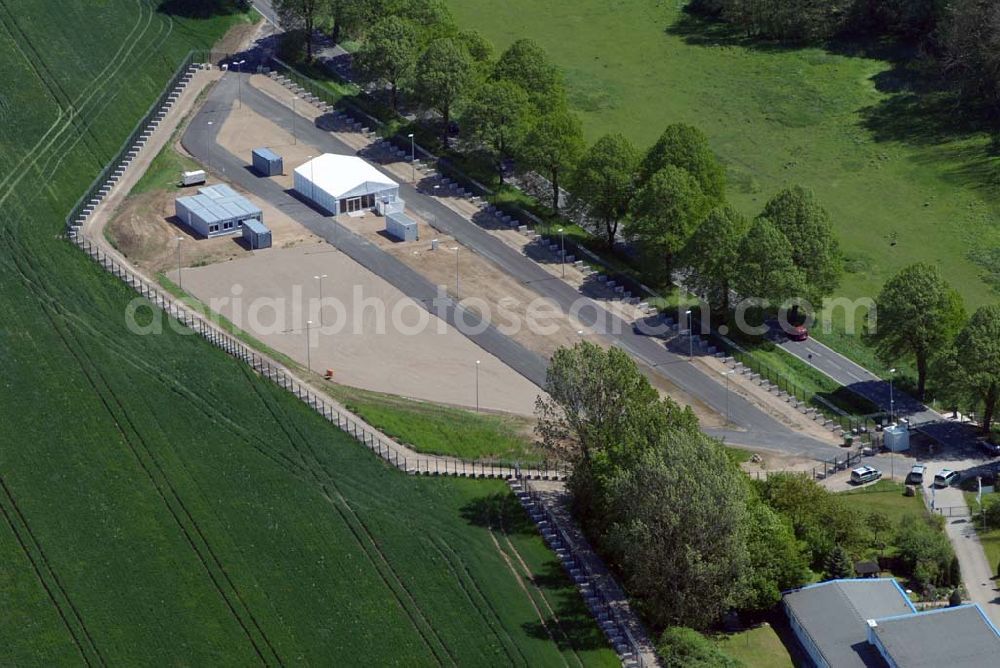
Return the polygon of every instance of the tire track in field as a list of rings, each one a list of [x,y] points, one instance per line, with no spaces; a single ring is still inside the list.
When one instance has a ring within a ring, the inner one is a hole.
[[[495,611],[489,601],[475,581],[467,566],[445,541],[441,541],[452,553],[454,557],[461,565],[461,571],[456,567],[452,560],[433,540],[422,538],[422,542],[431,546],[441,556],[442,560],[453,574],[472,606],[497,640],[499,645],[513,664],[518,657],[527,664],[525,658],[516,644],[500,622]],[[477,603],[472,591],[476,593],[483,604]],[[489,614],[483,611],[481,605],[485,605],[489,610]],[[471,584],[471,588],[467,585],[466,580]],[[513,654],[509,646],[514,648]]]
[[[98,665],[107,666],[105,661],[78,611],[55,572],[2,476],[0,478],[0,511],[10,528],[20,548],[57,613],[85,663],[89,666]],[[70,620],[71,615],[80,629],[81,639]],[[14,517],[19,519],[24,531],[23,536]],[[64,605],[69,606],[69,613],[64,609]],[[92,660],[91,653],[96,657],[96,662]],[[38,554],[37,559],[32,551]],[[9,503],[11,510],[6,507]]]
[[[22,156],[6,176],[0,180],[0,188],[3,188],[12,176],[17,174],[24,162],[39,151],[42,145],[48,137],[60,124],[66,110],[58,99],[52,97],[57,106],[57,117],[35,145]],[[129,32],[123,39],[118,51],[111,57],[106,65],[95,77],[94,81],[99,81],[115,63],[120,61],[122,51],[129,44],[135,42],[129,42],[142,20],[143,16],[141,0],[134,0],[138,10],[136,20]],[[46,83],[42,78],[33,61],[21,48],[16,38],[5,23],[0,19],[0,23],[11,37],[13,43],[19,54],[43,85]],[[88,91],[86,91],[80,93],[71,105],[71,109],[80,103]],[[135,39],[141,39],[141,35]]]
[[[108,86],[126,64],[127,58],[144,37],[155,14],[150,7],[146,23],[139,34],[132,41],[122,45],[114,58],[94,80],[85,93],[73,100],[63,91],[25,35],[23,40],[36,55],[38,62],[48,75],[48,79],[41,74],[28,56],[22,53],[29,62],[39,79],[50,91],[56,101],[62,107],[61,103],[53,90],[53,86],[57,86],[69,102],[68,107],[69,114],[58,130],[41,149],[37,146],[19,162],[16,168],[9,173],[0,183],[1,192],[0,205],[15,191],[17,186],[31,168],[36,166],[39,160],[51,151],[55,143],[73,126],[79,126],[81,116],[90,102]],[[84,130],[89,130],[90,124],[84,118],[83,127],[75,136],[74,147],[89,136]],[[98,143],[96,151],[93,147],[88,147],[92,156],[99,159],[100,148]],[[137,21],[141,21],[143,4],[136,0],[140,15]],[[0,7],[11,14],[4,0],[0,0]],[[3,24],[15,39],[9,27]],[[121,50],[127,46],[124,55]],[[94,143],[99,141],[92,136]],[[114,67],[109,73],[108,67]],[[134,33],[134,28],[129,35]],[[170,30],[173,24],[171,20]]]
[[[113,392],[97,366],[70,332],[63,329],[56,316],[58,309],[41,299],[42,311],[67,350],[74,358],[88,384],[114,423],[116,429],[138,464],[144,471],[194,553],[198,558],[215,588],[246,636],[262,664],[269,665],[262,649],[246,621],[241,616],[210,565],[210,560],[201,552],[204,548],[220,568],[223,579],[227,580],[241,603],[238,592],[202,533],[163,471],[159,471],[164,481],[158,480],[149,464],[144,461],[139,451],[140,447],[145,450],[148,458],[157,466],[141,434],[132,422],[130,416]],[[200,549],[194,535],[186,525],[178,511],[170,501],[169,496],[173,497],[175,503],[188,518],[195,532],[202,540],[204,547]],[[273,648],[248,609],[252,623],[273,653]],[[19,271],[26,280],[31,270],[19,265],[15,256]],[[278,665],[283,665],[278,655],[274,653]],[[44,290],[43,286],[35,280],[36,284]]]
[[[36,167],[43,178],[50,179],[69,154],[81,142],[81,135],[64,135],[60,145],[53,148],[45,163],[40,167]],[[150,55],[158,50],[169,38],[176,23],[172,20],[161,19],[155,36],[150,38],[150,42],[137,54],[133,54],[133,60],[136,66],[143,63],[148,62]],[[88,130],[94,123],[97,117],[105,111],[117,98],[122,91],[123,87],[117,87],[113,93],[104,95],[100,99],[97,108],[88,111],[81,121]],[[166,33],[162,34],[164,25],[167,29]],[[55,164],[50,167],[52,160],[56,160]],[[116,70],[111,76],[117,75]],[[66,142],[71,142],[67,148]]]
[[[408,590],[381,549],[371,531],[343,495],[329,470],[324,466],[312,448],[309,439],[303,434],[294,420],[288,419],[290,425],[286,425],[286,415],[262,394],[258,392],[267,409],[286,436],[290,445],[298,452],[304,463],[309,459],[313,463],[310,468],[326,499],[338,514],[386,587],[395,598],[399,607],[408,617],[414,629],[441,666],[445,664],[444,655],[454,666],[458,663],[423,612],[412,593]],[[309,452],[309,457],[296,443],[299,438]],[[440,647],[436,648],[432,638]]]
[[[511,555],[520,567],[525,580],[531,584],[531,589],[537,593],[564,642],[572,653],[577,662],[582,668],[584,664],[576,649],[558,616],[544,592],[535,582],[533,573],[510,538],[510,535],[504,523],[502,510],[498,515],[498,523],[505,542]],[[559,643],[553,638],[554,642],[558,648]]]
[[[45,61],[26,33],[20,26],[17,20],[17,16],[7,5],[6,0],[0,0],[0,7],[7,15],[7,20],[0,19],[7,25],[7,29],[15,40],[19,38],[23,49],[27,50],[35,60],[34,70],[39,79],[50,91],[54,98],[72,109],[73,105],[71,98]],[[89,147],[91,153],[96,157],[97,153],[94,147],[98,144],[96,137],[91,137],[93,145]],[[67,121],[76,125],[77,114],[71,113]],[[84,133],[83,129],[77,127],[78,132]]]

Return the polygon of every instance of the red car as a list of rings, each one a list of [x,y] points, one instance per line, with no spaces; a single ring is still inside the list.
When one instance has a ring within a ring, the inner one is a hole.
[[[804,341],[808,339],[808,329],[803,325],[799,325],[794,327],[791,332],[788,332],[789,339],[796,341]]]

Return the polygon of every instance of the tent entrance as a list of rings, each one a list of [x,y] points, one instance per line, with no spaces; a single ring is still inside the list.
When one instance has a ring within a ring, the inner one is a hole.
[[[362,199],[363,198],[359,197],[346,198],[346,209],[347,213],[352,213],[361,210],[362,206]]]

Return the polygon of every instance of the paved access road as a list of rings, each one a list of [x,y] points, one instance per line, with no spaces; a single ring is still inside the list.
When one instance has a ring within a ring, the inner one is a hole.
[[[224,176],[275,205],[364,266],[378,274],[417,301],[428,305],[438,292],[435,286],[394,258],[284,191],[277,183],[255,177],[241,160],[216,144],[216,134],[236,95],[236,80],[225,79],[219,83],[191,123],[182,141],[187,150]],[[400,194],[411,210],[437,228],[483,256],[568,312],[579,300],[589,301],[574,288],[557,278],[519,252],[432,197],[423,194],[412,184],[400,183]],[[599,315],[617,332],[606,337],[661,375],[722,414],[726,405],[726,387],[688,363],[685,357],[668,351],[660,340],[634,333],[630,324],[610,315],[597,303],[580,311],[580,321],[589,328],[595,324]],[[838,455],[840,449],[798,434],[734,393],[730,398],[730,418],[737,430],[711,430],[712,435],[738,443],[824,458]],[[482,334],[469,337],[533,382],[543,385],[547,361],[489,327]],[[243,104],[290,131],[292,122],[290,109],[250,85],[243,85]],[[325,130],[299,117],[295,129],[302,141],[332,153],[356,155],[356,151]],[[442,317],[454,325],[457,316],[454,304],[444,304]],[[471,323],[476,316],[465,314],[465,322]]]

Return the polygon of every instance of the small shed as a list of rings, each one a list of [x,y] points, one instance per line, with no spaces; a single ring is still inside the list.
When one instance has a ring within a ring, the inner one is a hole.
[[[250,249],[255,250],[270,248],[272,244],[272,237],[270,229],[257,219],[250,218],[244,221],[243,226],[243,239],[247,241]]]
[[[405,214],[406,213],[391,213],[386,216],[386,226],[385,231],[391,237],[399,241],[417,241],[419,236],[417,223]]]
[[[883,430],[885,448],[892,452],[902,452],[910,449],[909,440],[909,432],[908,428],[905,424],[889,426]]]
[[[863,560],[855,563],[854,565],[855,573],[862,578],[873,578],[878,576],[881,572],[880,566],[877,562],[869,560]]]
[[[283,174],[283,158],[268,148],[257,148],[252,150],[252,160],[253,168],[260,174],[264,176],[274,176]]]

